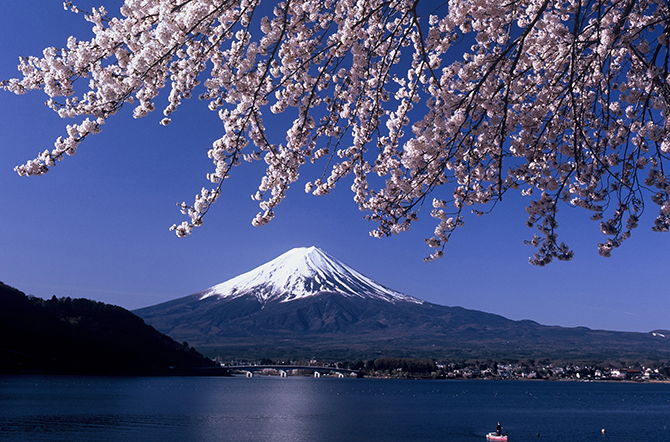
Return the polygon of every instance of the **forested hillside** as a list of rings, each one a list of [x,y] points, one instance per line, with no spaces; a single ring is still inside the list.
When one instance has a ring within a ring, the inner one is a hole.
[[[215,364],[198,353],[186,343],[181,344],[155,330],[140,318],[123,308],[85,299],[58,298],[54,297],[48,300],[26,295],[20,291],[0,282],[0,372],[35,372],[103,374],[190,374],[217,369]]]

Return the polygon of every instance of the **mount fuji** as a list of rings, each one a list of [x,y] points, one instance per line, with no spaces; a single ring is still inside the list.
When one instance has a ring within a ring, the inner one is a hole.
[[[514,321],[495,314],[429,303],[386,287],[365,276],[317,247],[293,249],[255,269],[197,293],[133,312],[158,330],[179,341],[187,341],[204,354],[229,358],[290,357],[368,358],[378,355],[424,357],[560,357],[565,358],[606,357],[670,357],[670,341],[652,333],[628,333],[541,325],[531,320]]]
[[[253,295],[262,306],[273,302],[289,302],[328,293],[354,298],[364,298],[376,299],[392,303],[407,302],[423,304],[423,301],[387,288],[360,273],[316,247],[296,248],[255,269],[197,294],[201,300],[213,296],[224,300]]]

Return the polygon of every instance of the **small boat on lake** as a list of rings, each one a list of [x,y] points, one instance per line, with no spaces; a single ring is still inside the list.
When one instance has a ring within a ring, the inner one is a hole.
[[[498,434],[495,432],[491,432],[486,435],[487,441],[498,442],[507,442],[508,440],[508,435],[506,434]]]

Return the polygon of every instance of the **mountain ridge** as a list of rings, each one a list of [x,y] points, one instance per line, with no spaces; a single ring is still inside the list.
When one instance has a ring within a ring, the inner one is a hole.
[[[134,311],[148,323],[176,339],[189,341],[207,356],[240,357],[306,357],[320,355],[330,358],[384,356],[443,357],[449,355],[463,357],[544,357],[597,358],[610,357],[670,359],[670,342],[660,330],[653,333],[633,333],[542,325],[532,320],[514,321],[496,314],[434,304],[394,291],[366,277],[316,247],[294,249],[251,271],[197,293]]]

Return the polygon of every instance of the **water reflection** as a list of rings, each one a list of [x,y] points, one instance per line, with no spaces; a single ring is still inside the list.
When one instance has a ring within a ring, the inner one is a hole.
[[[483,442],[485,434],[500,420],[516,442],[530,441],[555,442],[614,442],[636,440],[662,440],[668,432],[666,427],[670,414],[670,384],[592,384],[545,382],[407,381],[297,377],[211,378],[122,378],[7,376],[0,378],[0,440],[12,442],[97,441],[263,442],[398,441]],[[606,436],[600,433],[601,428],[607,428]]]

